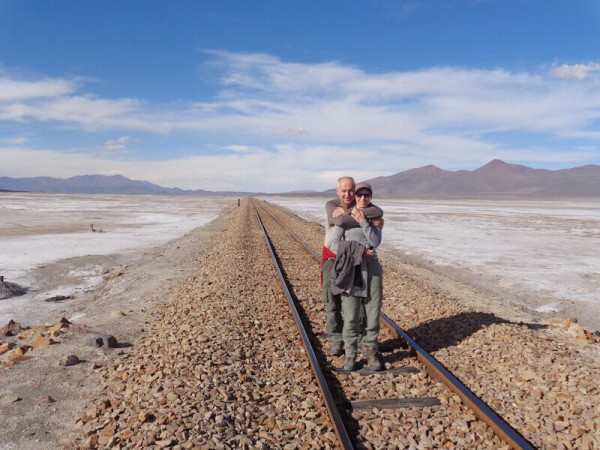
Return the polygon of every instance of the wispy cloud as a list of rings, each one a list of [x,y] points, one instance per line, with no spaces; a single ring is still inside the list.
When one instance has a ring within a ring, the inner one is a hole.
[[[245,145],[240,145],[232,144],[234,145],[229,145],[224,147],[224,149],[233,152],[242,153],[246,153],[256,149],[257,148]]]
[[[4,145],[15,146],[20,146],[25,144],[29,142],[29,138],[28,138],[24,136],[13,136],[15,137],[0,138],[0,144]]]
[[[27,122],[45,122],[50,121],[77,124],[83,128],[92,131],[102,129],[117,129],[121,127],[120,120],[129,117],[133,118],[138,109],[138,102],[131,99],[119,99],[115,100],[98,98],[87,94],[81,95],[66,95],[40,99],[34,98],[13,102],[0,103],[0,120],[4,121]]]
[[[128,143],[132,141],[131,137],[125,136],[115,139],[106,141],[104,145],[99,147],[104,150],[115,151],[122,151],[126,149]]]
[[[53,98],[71,94],[76,88],[76,82],[60,79],[44,79],[33,81],[20,80],[4,76],[0,74],[0,103],[20,101],[32,99],[47,98]]]
[[[57,79],[25,81],[5,76],[0,79],[0,124],[26,124],[34,134],[39,124],[60,126],[72,133],[113,133],[121,137],[107,140],[101,148],[121,154],[131,142],[130,135],[148,135],[143,141],[151,147],[151,134],[183,141],[164,150],[172,156],[161,158],[159,170],[151,176],[142,172],[159,166],[142,152],[131,156],[131,162],[104,155],[92,167],[103,168],[103,162],[127,175],[186,188],[196,183],[234,189],[268,184],[270,190],[306,188],[306,182],[315,183],[315,189],[335,182],[336,170],[377,176],[431,163],[450,169],[475,167],[497,157],[516,162],[546,161],[584,164],[597,157],[600,135],[600,91],[596,82],[600,63],[565,65],[553,64],[543,71],[515,72],[499,69],[487,70],[452,67],[437,67],[415,71],[372,73],[336,62],[305,64],[283,61],[271,55],[207,51],[210,69],[220,75],[217,94],[199,101],[156,104],[136,98],[105,98],[85,92],[86,83]],[[77,153],[83,163],[91,162],[84,149]],[[61,149],[38,149],[59,154]]]
[[[560,65],[556,64],[552,66],[550,72],[554,77],[571,80],[588,80],[593,77],[596,79],[600,78],[600,63],[593,63],[591,64],[575,64],[571,65],[565,64]]]

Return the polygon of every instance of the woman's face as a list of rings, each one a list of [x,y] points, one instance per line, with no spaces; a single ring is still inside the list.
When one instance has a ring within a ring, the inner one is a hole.
[[[361,190],[355,194],[356,204],[359,208],[364,208],[368,206],[369,206],[371,198],[371,194],[368,190],[364,189]]]

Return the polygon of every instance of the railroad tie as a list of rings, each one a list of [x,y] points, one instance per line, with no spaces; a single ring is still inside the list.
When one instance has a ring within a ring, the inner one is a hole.
[[[385,399],[363,400],[351,401],[350,403],[353,410],[362,409],[368,409],[377,408],[381,410],[386,409],[395,409],[415,407],[429,407],[442,405],[439,399],[435,397],[420,397],[418,398],[399,398]]]

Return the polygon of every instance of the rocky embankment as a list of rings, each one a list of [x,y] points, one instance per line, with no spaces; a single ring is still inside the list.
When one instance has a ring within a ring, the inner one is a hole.
[[[240,208],[233,208],[207,226],[114,270],[104,286],[92,294],[86,317],[75,323],[61,321],[39,328],[15,331],[11,336],[0,336],[0,346],[10,347],[0,358],[0,445],[17,449],[78,448],[332,448],[335,437],[322,408],[321,400],[286,305],[280,303],[281,292],[273,283],[272,267],[258,231],[248,226],[249,215],[245,201]],[[385,271],[385,311],[539,449],[600,448],[600,391],[596,385],[600,375],[600,342],[568,319],[550,321],[499,305],[500,300],[429,272],[403,263],[392,254],[381,254]],[[322,238],[319,226],[304,222],[297,226],[318,250]],[[114,335],[119,343],[115,348],[94,346],[90,338],[100,333]],[[16,348],[24,348],[22,356],[14,356]]]
[[[550,449],[600,448],[600,389],[597,382],[600,377],[600,337],[582,328],[575,319],[545,316],[526,309],[494,292],[483,291],[406,262],[403,256],[387,252],[379,252],[384,270],[384,312],[416,339],[418,343],[431,353],[537,448]],[[293,230],[315,248],[319,248],[321,235],[311,223],[305,222]],[[465,424],[466,434],[472,424]]]
[[[572,319],[548,319],[497,303],[490,304],[485,293],[479,293],[463,285],[456,285],[425,271],[387,262],[386,267],[386,313],[390,316],[512,426],[522,434],[537,448],[550,449],[600,448],[600,413],[597,407],[600,401],[600,392],[597,381],[600,376],[600,340],[597,335],[586,331]]]

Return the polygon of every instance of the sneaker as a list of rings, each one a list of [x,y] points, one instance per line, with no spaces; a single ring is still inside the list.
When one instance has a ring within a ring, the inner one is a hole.
[[[382,355],[376,350],[372,349],[368,349],[366,354],[368,366],[368,369],[372,371],[380,371],[384,370],[384,365]]]
[[[356,357],[354,356],[346,356],[345,361],[343,368],[344,371],[352,371],[356,370]]]
[[[341,356],[344,352],[344,346],[343,342],[331,342],[330,345],[330,355],[333,356]]]

